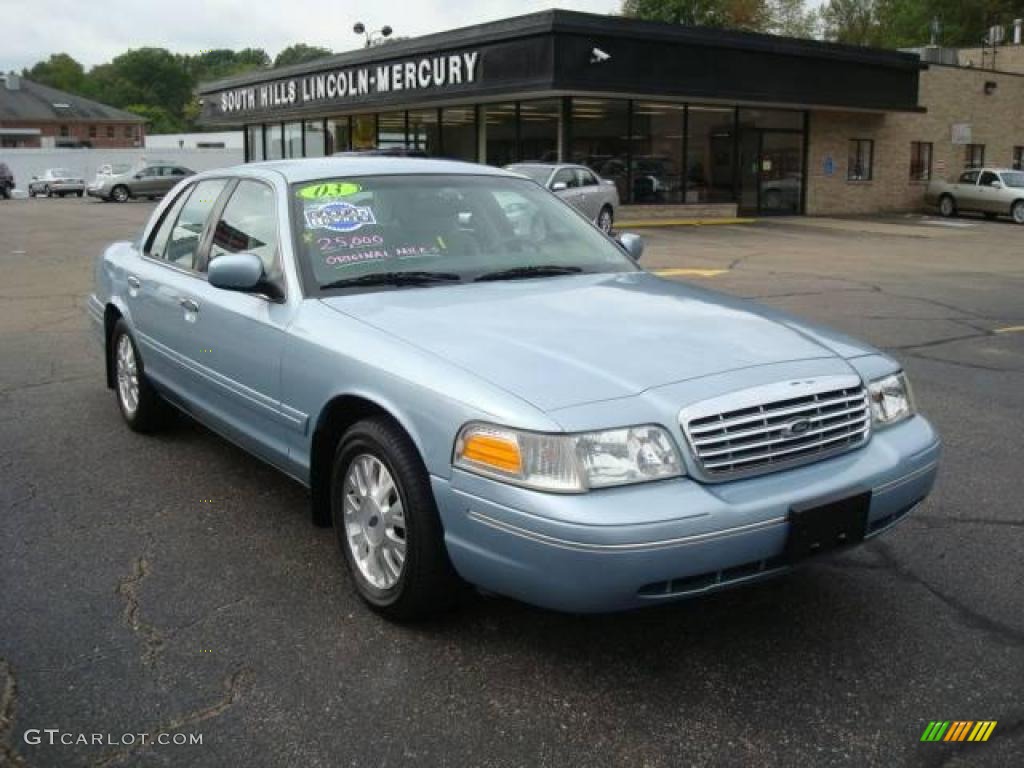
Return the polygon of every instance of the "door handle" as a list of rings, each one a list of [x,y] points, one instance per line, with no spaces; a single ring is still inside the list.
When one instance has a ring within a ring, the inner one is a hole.
[[[193,313],[198,313],[199,309],[199,306],[197,302],[190,298],[184,297],[179,297],[179,304],[185,311]]]
[[[130,288],[138,290],[141,286],[141,281],[134,275],[127,275],[127,282]]]

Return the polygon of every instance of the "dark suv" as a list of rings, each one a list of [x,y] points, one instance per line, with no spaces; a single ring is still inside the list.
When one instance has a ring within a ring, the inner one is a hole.
[[[0,198],[9,199],[12,195],[12,191],[15,186],[14,177],[6,163],[0,162]]]

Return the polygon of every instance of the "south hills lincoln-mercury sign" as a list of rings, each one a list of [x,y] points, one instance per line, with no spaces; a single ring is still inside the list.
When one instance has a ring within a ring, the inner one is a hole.
[[[349,67],[261,84],[235,88],[223,91],[218,95],[220,112],[225,116],[256,111],[288,110],[307,105],[327,104],[338,105],[367,97],[400,92],[431,91],[476,83],[478,78],[479,50],[455,54],[427,56],[373,65]]]

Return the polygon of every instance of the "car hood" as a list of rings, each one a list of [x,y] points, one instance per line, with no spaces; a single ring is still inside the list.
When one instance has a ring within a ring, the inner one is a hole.
[[[818,358],[833,358],[872,351],[837,335],[840,348],[831,345],[826,331],[800,327],[766,307],[640,272],[630,272],[391,290],[326,297],[321,300],[330,307],[429,352],[471,372],[546,411],[594,401],[628,397],[657,386],[753,366]]]

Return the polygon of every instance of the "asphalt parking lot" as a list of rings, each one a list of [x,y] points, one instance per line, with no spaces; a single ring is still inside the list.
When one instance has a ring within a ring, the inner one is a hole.
[[[479,598],[455,616],[414,627],[391,626],[362,607],[344,577],[332,530],[312,528],[303,489],[184,418],[159,438],[128,432],[103,381],[101,353],[88,334],[84,307],[94,257],[108,240],[132,237],[153,208],[151,203],[108,204],[70,199],[0,202],[0,708],[0,766],[350,766],[1012,765],[1024,755],[1024,473],[1020,465],[1024,419],[1024,227],[978,219],[944,223],[928,218],[771,220],[754,224],[648,230],[647,266],[682,280],[760,300],[867,339],[903,360],[923,409],[944,436],[946,452],[937,490],[921,510],[881,540],[761,586],[631,614],[581,618],[545,612],[499,598]],[[23,739],[27,728],[80,734],[202,733],[202,745],[31,745]],[[998,720],[988,743],[935,744],[918,741],[927,723],[936,720]]]

